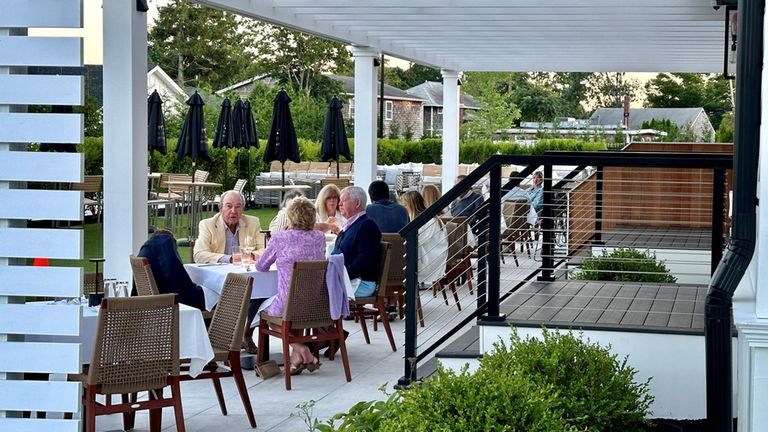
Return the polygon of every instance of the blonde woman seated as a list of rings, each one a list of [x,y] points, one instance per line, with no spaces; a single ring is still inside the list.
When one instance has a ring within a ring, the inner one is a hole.
[[[303,197],[303,193],[297,189],[293,189],[287,192],[286,192],[281,203],[280,209],[275,217],[270,221],[269,228],[270,233],[274,233],[280,231],[286,230],[288,226],[288,222],[285,211],[287,206],[294,198],[299,197]]]
[[[288,203],[284,213],[287,220],[287,229],[273,233],[270,241],[256,264],[256,270],[261,271],[268,271],[273,262],[277,264],[278,283],[276,295],[265,301],[266,308],[264,312],[269,315],[278,317],[283,316],[292,275],[293,266],[296,261],[319,260],[325,259],[325,237],[320,231],[314,230],[316,215],[315,207],[309,200],[303,197],[296,197]],[[320,364],[305,344],[296,343],[291,345],[290,366],[290,373],[297,374],[306,368],[313,372]]]
[[[429,287],[444,274],[448,252],[448,236],[443,222],[436,215],[418,230],[418,282]],[[419,216],[426,208],[422,195],[416,191],[408,191],[403,196],[403,204],[412,220]]]
[[[338,187],[333,184],[328,184],[321,189],[315,202],[315,206],[317,211],[317,217],[315,229],[325,232],[329,232],[337,235],[347,220],[341,214],[339,206],[341,193]]]
[[[424,202],[426,208],[432,206],[441,196],[440,191],[437,186],[430,184],[423,186],[421,192]],[[442,208],[440,215],[442,216],[447,212],[447,208]]]

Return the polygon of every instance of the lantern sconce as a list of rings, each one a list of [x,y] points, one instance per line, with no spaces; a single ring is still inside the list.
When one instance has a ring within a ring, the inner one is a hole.
[[[728,79],[734,79],[736,76],[736,66],[738,54],[737,38],[738,22],[738,12],[735,6],[728,5],[725,10],[725,21],[724,64],[724,77]]]

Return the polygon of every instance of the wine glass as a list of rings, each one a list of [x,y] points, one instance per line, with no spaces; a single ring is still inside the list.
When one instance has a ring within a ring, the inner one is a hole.
[[[244,245],[240,247],[243,253],[242,262],[243,267],[248,270],[250,266],[253,262],[253,256],[252,254],[255,249],[255,244],[252,237],[249,236],[245,238]]]

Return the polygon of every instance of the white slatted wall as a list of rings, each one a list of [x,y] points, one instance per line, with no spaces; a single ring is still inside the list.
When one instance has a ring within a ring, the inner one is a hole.
[[[80,37],[27,37],[26,28],[82,28],[83,0],[3,0],[0,16],[0,431],[34,432],[77,432],[81,421],[61,419],[56,413],[80,411],[80,385],[64,381],[24,381],[25,373],[63,374],[81,371],[79,344],[23,342],[25,334],[62,335],[78,335],[80,331],[80,307],[50,307],[24,304],[42,297],[78,297],[82,294],[83,269],[67,267],[36,267],[17,265],[35,257],[78,259],[83,257],[83,231],[79,229],[25,228],[27,220],[82,220],[83,192],[48,190],[27,190],[27,182],[81,182],[85,164],[81,153],[44,153],[23,151],[28,143],[43,142],[78,144],[83,141],[83,120],[81,114],[48,114],[26,113],[25,105],[83,105],[83,76],[31,76],[25,73],[28,66],[83,66],[83,43]],[[47,419],[21,418],[22,411],[50,413]]]

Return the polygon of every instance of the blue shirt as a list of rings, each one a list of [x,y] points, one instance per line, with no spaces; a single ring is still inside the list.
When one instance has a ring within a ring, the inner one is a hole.
[[[366,213],[369,219],[373,220],[377,225],[382,233],[397,233],[410,221],[406,210],[403,206],[388,199],[382,199],[369,204],[366,209]]]

